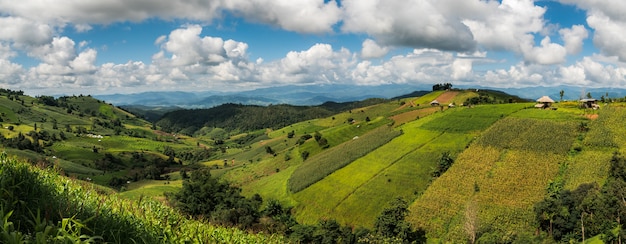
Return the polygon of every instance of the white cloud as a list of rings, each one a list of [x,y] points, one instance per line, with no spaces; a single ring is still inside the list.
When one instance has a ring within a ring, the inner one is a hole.
[[[96,60],[97,55],[97,51],[93,49],[87,49],[86,51],[82,52],[73,60],[69,62],[69,66],[71,67],[74,74],[92,73],[96,71],[97,68],[94,64]]]
[[[28,54],[48,64],[52,65],[56,65],[65,66],[75,57],[76,53],[75,46],[75,42],[71,39],[67,37],[54,37],[50,43],[32,48]]]
[[[370,39],[366,39],[362,44],[361,57],[365,59],[376,58],[380,58],[384,56],[389,52],[389,48],[387,47],[382,47],[378,45],[375,41]]]
[[[386,1],[376,0],[369,1],[351,0],[346,0],[341,2],[345,10],[342,28],[343,32],[360,33],[366,33],[374,37],[382,44],[399,46],[436,48],[443,50],[466,51],[475,49],[475,41],[468,27],[462,23],[460,18],[443,2],[455,2],[453,1],[423,0],[390,0]]]
[[[470,59],[455,59],[452,64],[452,68],[453,72],[451,77],[455,80],[461,80],[467,78],[470,73],[471,73],[472,69],[472,60]]]
[[[588,16],[587,21],[590,27],[595,29],[595,32],[593,40],[595,45],[606,55],[611,56],[617,56],[622,62],[626,62],[626,34],[624,31],[624,26],[626,26],[626,21],[615,21],[604,15],[599,13]]]
[[[545,9],[535,5],[532,0],[503,0],[500,5],[491,5],[482,12],[482,15],[473,16],[463,21],[471,30],[477,42],[484,47],[490,50],[506,50],[521,53],[521,46],[529,43],[533,43],[533,33],[538,33],[542,31],[544,27],[543,13],[545,13]]]
[[[2,26],[2,31],[0,31],[0,40],[9,41],[14,43],[19,46],[30,46],[41,45],[49,42],[52,38],[54,31],[52,27],[47,24],[40,23],[20,17],[0,17],[0,26]]]
[[[593,40],[596,47],[606,56],[617,56],[621,62],[626,62],[626,34],[623,30],[626,25],[626,1],[620,1],[586,0],[558,0],[563,3],[573,4],[582,9],[587,10],[587,22],[590,27],[595,30]]]
[[[227,0],[223,2],[223,8],[228,9],[248,19],[258,21],[280,27],[286,30],[307,33],[323,33],[332,31],[332,26],[340,20],[341,15],[341,11],[337,4],[334,0],[327,2],[320,0],[307,0],[301,1],[279,0]]]
[[[173,30],[167,38],[159,37],[156,42],[162,44],[162,48],[169,56],[168,63],[174,66],[186,66],[195,64],[212,65],[218,65],[230,59],[240,59],[246,56],[247,47],[246,43],[239,42],[232,40],[225,41],[219,37],[201,36],[202,27],[198,25],[191,25],[184,28]],[[165,58],[165,53],[160,53],[152,58],[158,59]]]
[[[43,23],[53,23],[57,25],[72,24],[77,31],[87,31],[91,29],[91,24],[107,24],[128,21],[138,22],[152,18],[160,18],[165,20],[180,19],[207,22],[220,17],[223,10],[228,10],[253,21],[258,21],[288,30],[306,33],[319,33],[332,31],[332,26],[339,21],[341,12],[335,1],[311,0],[294,1],[254,0],[177,1],[165,0],[102,1],[91,1],[71,0],[65,1],[61,4],[54,0],[25,0],[21,1],[0,1],[0,13],[20,16]]]
[[[589,57],[586,57],[571,66],[560,67],[559,71],[561,78],[560,82],[564,84],[581,86],[596,87],[622,87],[626,86],[626,67],[613,65],[599,62]]]
[[[522,51],[524,55],[524,59],[530,62],[545,65],[549,65],[563,63],[565,60],[567,52],[566,48],[558,44],[552,43],[549,37],[545,37],[541,42],[541,47],[534,47],[530,45],[526,45],[522,46]]]
[[[24,72],[24,70],[22,66],[18,64],[12,62],[6,59],[4,59],[0,57],[0,85],[5,84],[9,85],[13,85],[20,84],[22,81],[22,76]]]
[[[565,43],[565,47],[569,55],[570,54],[575,54],[579,53],[582,49],[583,45],[583,41],[588,37],[588,32],[586,28],[582,25],[575,25],[571,28],[567,28],[559,30],[561,36]]]

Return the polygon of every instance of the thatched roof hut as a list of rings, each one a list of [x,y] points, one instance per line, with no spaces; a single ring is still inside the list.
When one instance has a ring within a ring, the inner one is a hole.
[[[542,103],[554,103],[555,101],[548,96],[542,96],[541,98],[537,99],[537,102]]]
[[[597,103],[597,99],[589,98],[585,99],[580,99],[581,107],[586,108],[591,108],[595,109],[599,108],[599,105]]]
[[[534,107],[541,108],[547,108],[551,106],[551,104],[555,102],[555,101],[548,96],[543,96],[535,101],[541,104],[534,105],[536,106]]]
[[[436,106],[440,105],[439,101],[435,100],[433,100],[430,104],[430,105],[435,106]]]

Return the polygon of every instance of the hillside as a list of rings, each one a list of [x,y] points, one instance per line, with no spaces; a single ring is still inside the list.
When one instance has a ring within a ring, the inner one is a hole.
[[[195,135],[198,131],[216,128],[220,128],[229,131],[236,131],[247,132],[267,128],[274,129],[279,128],[302,121],[330,116],[336,113],[347,110],[380,103],[386,101],[383,99],[369,99],[364,101],[339,103],[333,102],[327,102],[317,106],[295,106],[286,104],[265,106],[234,104],[228,103],[213,108],[205,109],[178,110],[166,113],[155,123],[165,131]]]
[[[609,191],[622,194],[615,186],[620,178],[609,173],[622,158],[613,152],[625,153],[624,124],[626,109],[622,103],[606,104],[599,110],[581,109],[576,102],[553,103],[553,109],[535,109],[534,103],[499,91],[470,89],[438,91],[391,99],[372,99],[359,102],[337,103],[331,102],[316,106],[271,105],[267,106],[228,104],[209,109],[171,111],[154,125],[115,107],[87,96],[59,98],[34,98],[9,92],[0,97],[6,150],[11,154],[26,156],[43,165],[56,165],[67,175],[114,188],[117,197],[138,200],[148,197],[163,200],[165,192],[177,192],[185,183],[185,174],[204,168],[212,169],[210,175],[241,189],[243,194],[254,199],[256,193],[265,201],[285,205],[298,224],[297,230],[281,229],[280,233],[297,242],[315,242],[309,236],[314,228],[328,228],[328,220],[352,230],[362,228],[378,231],[382,215],[397,197],[408,203],[407,220],[416,231],[423,230],[430,242],[501,242],[553,240],[559,241],[580,240],[583,236],[574,226],[580,226],[580,217],[561,221],[566,224],[552,226],[550,221],[561,218],[560,213],[553,213],[548,206],[565,206],[571,213],[604,216],[616,216],[602,205],[612,198],[605,197],[584,204],[576,201],[558,202],[556,195],[569,200],[571,194],[604,194]],[[585,235],[597,235],[597,239],[611,237],[606,228],[615,224],[598,219],[584,219],[589,226]],[[436,99],[440,105],[430,105]]]
[[[233,228],[216,227],[204,222],[189,219],[178,212],[160,203],[150,199],[135,201],[120,199],[116,195],[103,193],[100,189],[92,185],[58,175],[55,171],[49,169],[45,170],[40,169],[2,154],[0,158],[0,194],[0,242],[9,243],[182,243],[285,243],[285,239],[277,235],[252,234]]]

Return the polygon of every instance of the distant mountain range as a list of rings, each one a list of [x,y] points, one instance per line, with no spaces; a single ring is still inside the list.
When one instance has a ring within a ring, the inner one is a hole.
[[[389,98],[400,97],[418,91],[430,91],[433,87],[428,85],[390,84],[389,85],[371,86],[327,85],[295,86],[287,86],[267,88],[237,92],[219,92],[215,91],[197,92],[183,92],[179,91],[165,92],[148,92],[128,94],[93,95],[97,98],[119,106],[133,106],[140,105],[150,107],[208,108],[227,103],[254,105],[285,104],[298,105],[318,105],[328,101],[337,102],[359,101],[369,98]],[[587,93],[591,93],[592,97],[597,98],[608,95],[610,97],[626,97],[626,89],[614,88],[589,88],[565,86],[547,87],[505,88],[479,87],[458,87],[454,88],[475,89],[489,89],[498,90],[524,98],[535,99],[545,95],[549,96],[556,100],[560,99],[559,91],[564,90],[564,100],[575,100],[585,97]]]

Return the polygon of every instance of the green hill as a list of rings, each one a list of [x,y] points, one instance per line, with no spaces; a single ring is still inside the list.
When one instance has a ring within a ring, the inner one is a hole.
[[[623,194],[616,187],[618,176],[610,174],[622,158],[614,152],[625,153],[624,125],[626,110],[622,103],[613,103],[596,110],[581,109],[575,102],[561,102],[546,110],[534,108],[534,104],[501,91],[463,90],[438,91],[386,100],[376,99],[350,103],[328,103],[317,106],[292,106],[288,105],[252,106],[228,104],[209,109],[171,111],[156,123],[147,122],[125,111],[87,96],[60,97],[30,97],[11,91],[0,91],[1,132],[5,151],[43,165],[55,165],[67,175],[113,188],[115,197],[137,200],[149,198],[164,201],[164,193],[178,191],[184,183],[184,174],[202,168],[211,168],[211,175],[238,187],[248,198],[258,194],[265,200],[282,204],[300,225],[279,231],[296,241],[312,241],[309,230],[329,228],[329,223],[340,224],[353,231],[362,227],[376,231],[381,217],[392,200],[400,197],[410,204],[406,219],[412,227],[424,230],[430,242],[522,242],[582,240],[582,233],[572,226],[581,226],[580,218],[564,219],[567,214],[550,212],[553,205],[572,213],[614,217],[615,212],[605,211],[609,192]],[[597,235],[596,240],[610,238],[610,225],[618,232],[620,224],[597,219],[586,219],[589,229],[585,233]],[[598,200],[577,202],[580,194],[596,194]],[[436,99],[440,104],[430,105]],[[575,199],[566,202],[557,199]]]

